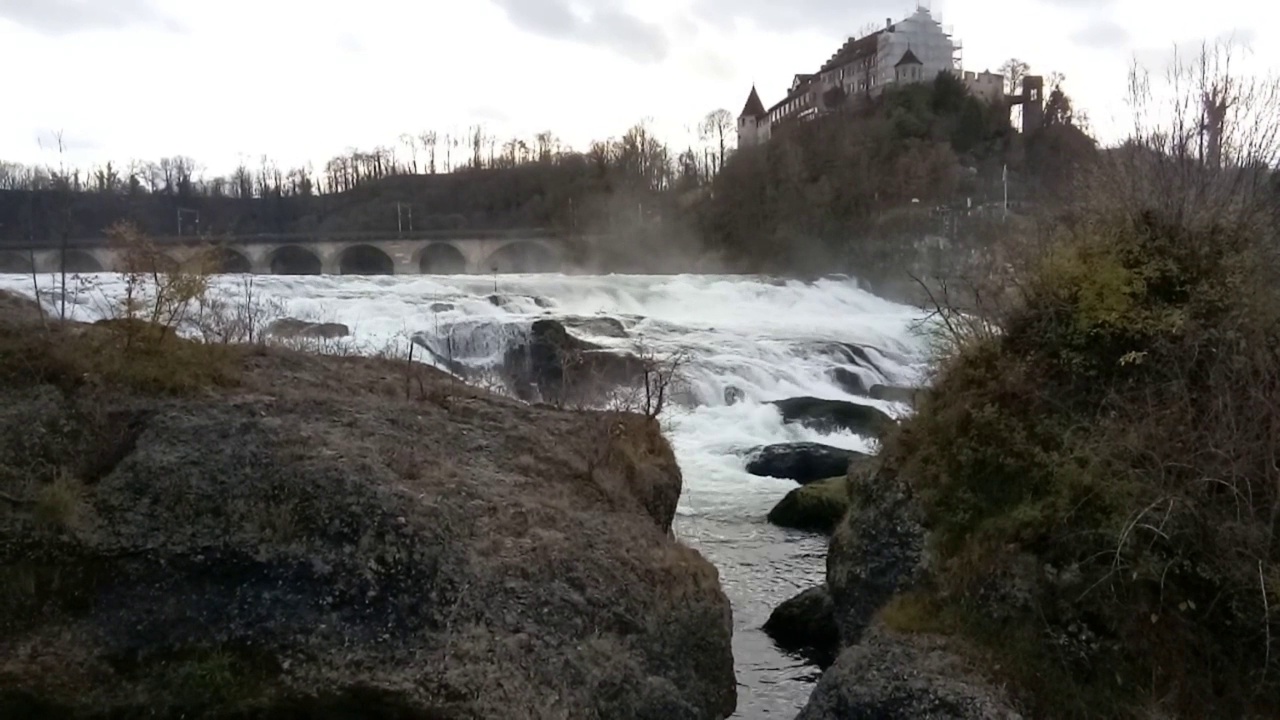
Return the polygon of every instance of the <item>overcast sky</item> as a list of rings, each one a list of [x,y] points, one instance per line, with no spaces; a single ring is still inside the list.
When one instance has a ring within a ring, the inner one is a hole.
[[[463,130],[478,122],[505,137],[550,129],[574,146],[620,133],[644,117],[670,142],[687,143],[687,129],[708,111],[721,106],[738,115],[754,80],[767,106],[780,99],[793,73],[814,70],[852,33],[914,12],[914,0],[362,0],[0,0],[0,43],[6,63],[0,108],[0,159],[34,163],[57,163],[49,147],[60,129],[75,165],[189,154],[217,174],[266,152],[282,164],[316,163],[346,148],[391,144],[404,132]],[[1280,5],[1269,0],[1167,0],[932,0],[932,10],[963,44],[965,69],[993,69],[1012,55],[1026,60],[1037,73],[1063,72],[1070,92],[1101,134],[1114,135],[1123,124],[1126,65],[1135,57],[1160,66],[1176,44],[1232,35],[1251,45],[1257,65],[1280,67],[1274,28],[1280,23]]]

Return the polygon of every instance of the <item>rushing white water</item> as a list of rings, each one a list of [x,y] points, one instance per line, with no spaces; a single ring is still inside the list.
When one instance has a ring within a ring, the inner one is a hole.
[[[668,410],[663,420],[686,479],[678,514],[676,533],[717,565],[735,613],[735,649],[740,697],[737,718],[791,717],[807,698],[816,669],[778,652],[759,629],[777,603],[823,580],[826,538],[770,527],[764,516],[796,483],[752,476],[745,472],[746,452],[758,446],[808,440],[863,451],[871,449],[866,439],[845,433],[824,434],[786,423],[767,401],[799,396],[853,400],[830,373],[838,367],[858,374],[866,384],[910,385],[919,382],[926,346],[914,330],[920,312],[871,296],[848,279],[828,279],[809,283],[740,276],[590,276],[528,275],[491,277],[461,276],[342,277],[330,276],[254,276],[255,291],[284,303],[288,315],[305,320],[344,323],[353,331],[349,348],[372,353],[415,336],[439,354],[476,369],[496,365],[508,347],[524,338],[532,321],[544,317],[607,317],[621,320],[627,337],[589,323],[570,328],[575,335],[607,347],[687,354],[688,400]],[[70,302],[75,318],[91,320],[106,316],[124,288],[119,276],[95,275],[78,284]],[[0,288],[31,294],[31,276],[0,275]],[[220,277],[217,289],[234,297],[246,278]],[[857,360],[841,344],[859,345],[871,362]],[[725,390],[731,386],[741,391],[744,400],[729,405]],[[857,397],[897,415],[906,408]],[[42,275],[40,284],[52,289],[54,279]]]

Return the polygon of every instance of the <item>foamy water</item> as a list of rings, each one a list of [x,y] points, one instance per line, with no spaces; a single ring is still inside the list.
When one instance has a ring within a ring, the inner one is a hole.
[[[688,401],[668,409],[662,419],[686,479],[676,524],[677,535],[717,565],[734,610],[740,718],[791,717],[806,701],[816,669],[778,652],[759,629],[775,605],[823,580],[827,538],[771,527],[764,516],[796,483],[752,476],[745,472],[746,452],[755,446],[811,440],[862,451],[874,450],[866,439],[846,433],[823,434],[784,422],[768,401],[799,396],[857,400],[900,415],[906,408],[848,395],[829,375],[837,366],[859,374],[866,384],[912,385],[920,381],[927,345],[914,330],[920,311],[871,296],[850,280],[830,279],[809,283],[740,276],[595,276],[523,275],[491,277],[475,276],[253,276],[256,291],[281,301],[292,318],[348,324],[353,347],[369,353],[404,344],[416,334],[434,347],[450,347],[453,359],[476,368],[499,363],[506,348],[523,339],[533,321],[544,317],[601,316],[619,319],[626,328],[627,338],[597,336],[584,329],[572,333],[607,347],[650,351],[660,356],[685,352]],[[107,317],[124,287],[118,275],[88,275],[69,299],[72,316],[86,321]],[[0,288],[32,295],[31,276],[0,275]],[[873,366],[851,362],[837,343],[862,346]],[[228,276],[217,279],[217,289],[234,297],[245,278]],[[732,385],[745,399],[730,406],[725,390]],[[55,288],[54,277],[39,277],[43,288]]]

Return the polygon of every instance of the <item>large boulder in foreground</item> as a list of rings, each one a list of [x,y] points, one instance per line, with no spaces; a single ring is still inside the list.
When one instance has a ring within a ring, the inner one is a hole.
[[[635,416],[573,413],[521,405],[452,385],[426,368],[368,359],[322,358],[269,349],[238,354],[234,386],[156,396],[114,382],[123,367],[101,361],[111,343],[96,344],[97,356],[74,352],[74,345],[105,329],[65,331],[46,341],[20,337],[0,324],[0,616],[0,717],[511,718],[724,718],[735,708],[730,609],[713,566],[669,534],[681,487],[681,471],[655,423]],[[55,362],[32,364],[41,348],[59,352]]]
[[[785,423],[797,423],[820,432],[829,432],[845,431],[868,437],[878,437],[896,423],[887,413],[878,408],[853,402],[809,397],[797,397],[772,402],[779,410]]]
[[[751,451],[746,467],[748,473],[758,476],[793,480],[805,484],[846,474],[851,461],[868,458],[864,453],[816,443],[801,442],[767,446]]]

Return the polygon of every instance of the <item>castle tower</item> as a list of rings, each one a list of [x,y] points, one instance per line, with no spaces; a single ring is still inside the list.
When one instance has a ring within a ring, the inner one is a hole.
[[[1029,75],[1023,78],[1022,83],[1022,97],[1021,95],[1023,132],[1028,133],[1039,129],[1043,126],[1045,113],[1044,78],[1040,76]]]
[[[739,117],[737,126],[738,134],[738,148],[752,147],[760,144],[760,124],[766,115],[766,111],[754,85]]]

